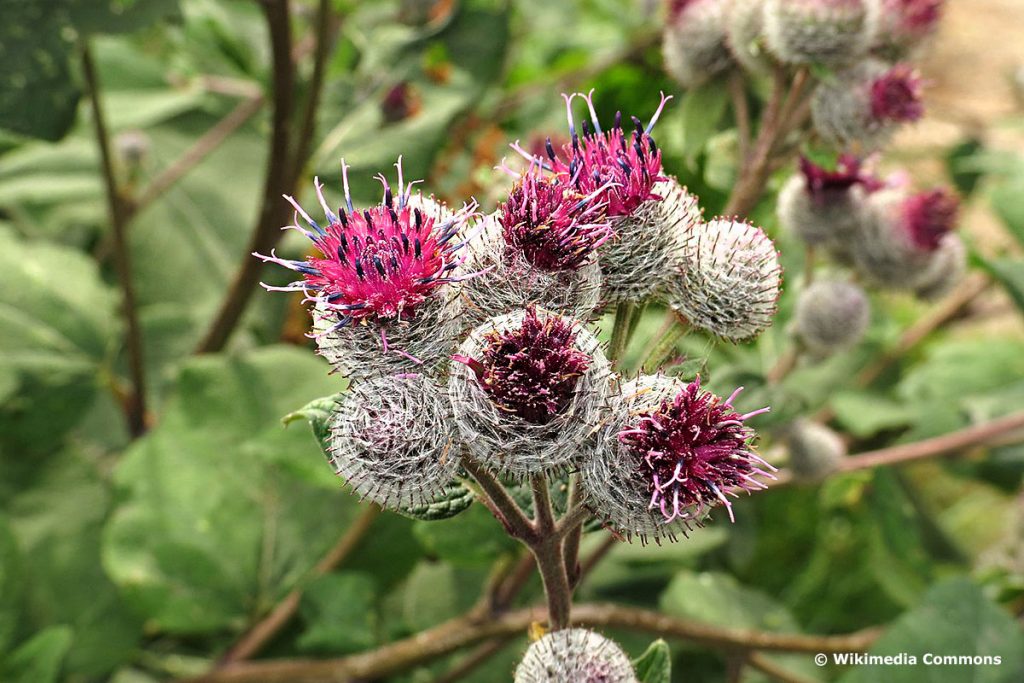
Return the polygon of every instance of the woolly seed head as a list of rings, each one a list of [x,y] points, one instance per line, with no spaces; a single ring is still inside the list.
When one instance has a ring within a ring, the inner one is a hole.
[[[684,2],[670,2],[668,19],[663,36],[663,52],[666,72],[684,87],[691,88],[701,84],[713,76],[726,70],[732,63],[732,57],[726,42],[726,34],[729,9],[729,0],[688,0]]]
[[[868,299],[862,288],[849,282],[829,280],[817,280],[799,294],[794,317],[794,330],[801,341],[815,354],[825,356],[858,343],[862,338],[870,321],[870,307]]]
[[[401,511],[405,508],[428,503],[442,495],[446,486],[456,476],[459,464],[458,449],[452,445],[455,437],[450,408],[442,389],[423,375],[408,374],[374,378],[358,383],[345,396],[332,420],[329,459],[337,474],[343,477],[356,494],[388,509]]]
[[[274,262],[301,273],[304,278],[281,289],[306,293],[307,297],[338,315],[337,327],[365,321],[378,323],[415,318],[417,308],[446,284],[455,281],[454,271],[462,261],[457,251],[463,245],[454,239],[476,207],[468,206],[441,223],[437,217],[410,205],[412,183],[404,187],[400,159],[398,167],[399,186],[397,198],[384,176],[377,176],[384,187],[382,203],[359,212],[353,207],[348,187],[347,166],[342,162],[346,205],[335,214],[326,203],[318,180],[315,186],[327,221],[325,228],[314,220],[291,198],[287,198],[296,208],[296,223],[288,227],[299,231],[311,240],[320,254],[302,262],[259,255],[264,261]],[[303,218],[309,229],[298,226],[298,216]]]
[[[686,235],[702,222],[701,210],[696,198],[674,178],[670,177],[655,184],[653,189],[659,198],[645,201],[630,215],[611,219],[616,236],[601,248],[600,263],[603,279],[603,295],[608,302],[643,301],[664,288],[675,275],[675,266],[681,257],[681,245]]]
[[[766,41],[769,49],[783,62],[798,64],[818,63],[842,64],[851,62],[864,54],[872,44],[878,31],[880,0],[766,0],[764,4],[764,21]]]
[[[643,540],[673,539],[699,525],[712,507],[724,503],[733,517],[728,495],[736,495],[734,489],[756,490],[764,487],[754,476],[772,476],[766,470],[774,470],[751,451],[750,443],[755,434],[743,421],[768,409],[740,415],[731,407],[739,389],[725,401],[701,388],[699,379],[689,384],[662,376],[643,376],[624,384],[611,421],[601,433],[600,446],[593,456],[582,463],[580,479],[590,507],[615,531],[629,537],[638,536]]]
[[[589,318],[598,304],[601,284],[601,275],[596,254],[573,268],[551,271],[536,267],[528,260],[523,250],[506,242],[498,214],[484,217],[478,231],[468,242],[464,269],[478,274],[462,283],[460,288],[465,301],[465,321],[470,329],[497,315],[524,308],[533,303],[547,310],[584,320]]]
[[[516,144],[512,146],[517,152],[556,176],[567,186],[574,189],[581,196],[591,196],[604,207],[608,217],[628,215],[644,202],[655,197],[651,188],[661,179],[661,152],[649,134],[670,97],[663,95],[659,107],[646,127],[634,116],[632,131],[623,128],[621,114],[617,114],[611,128],[603,132],[593,102],[593,91],[587,94],[564,95],[571,142],[564,144],[558,154],[550,141],[546,146],[546,158],[534,157]],[[588,104],[590,121],[583,120],[578,134],[572,109],[572,101],[578,95]]]
[[[820,83],[812,98],[812,119],[816,130],[824,139],[839,149],[855,149],[863,153],[876,150],[887,144],[895,131],[903,124],[919,119],[923,114],[921,79],[911,67],[901,64],[891,66],[870,58],[839,72],[832,81]]]
[[[752,338],[771,325],[781,287],[781,269],[773,242],[758,228],[744,222],[720,218],[696,226],[683,237],[681,262],[668,285],[668,304],[692,323],[725,339],[736,342]]]
[[[538,473],[560,473],[583,450],[606,411],[610,369],[596,339],[577,322],[533,307],[494,318],[474,330],[453,357],[448,391],[460,431],[473,457],[490,469],[517,479]]]
[[[636,683],[637,679],[629,658],[616,643],[592,631],[584,629],[566,629],[548,633],[530,645],[515,672],[514,683]]]
[[[846,445],[841,437],[836,432],[824,425],[804,419],[799,419],[789,426],[786,439],[789,451],[789,465],[795,477],[805,480],[815,480],[823,478],[834,471],[847,453]]]
[[[595,194],[583,195],[559,176],[547,177],[539,172],[539,167],[534,167],[521,176],[505,202],[499,207],[498,216],[504,238],[509,246],[521,252],[527,261],[536,268],[546,271],[576,270],[591,259],[596,249],[611,236],[611,229],[603,215],[603,205],[596,201]]]

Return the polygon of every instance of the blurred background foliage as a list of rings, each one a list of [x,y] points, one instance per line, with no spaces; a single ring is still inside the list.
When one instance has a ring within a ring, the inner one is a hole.
[[[282,416],[343,387],[302,337],[308,320],[297,299],[256,295],[223,352],[193,355],[221,305],[259,217],[274,103],[290,97],[297,112],[308,99],[317,3],[292,2],[293,49],[298,65],[294,93],[275,92],[267,30],[258,3],[244,0],[3,0],[0,39],[0,496],[0,680],[22,683],[107,680],[142,683],[200,673],[294,587],[304,587],[298,617],[269,645],[266,656],[340,655],[361,651],[431,626],[472,606],[495,561],[517,550],[479,504],[451,521],[423,522],[382,514],[340,569],[321,575],[312,568],[360,512],[357,501],[340,489],[307,428],[281,425]],[[489,211],[509,184],[495,169],[517,138],[527,147],[564,132],[563,90],[595,88],[598,111],[650,116],[663,90],[676,96],[655,130],[668,170],[699,195],[707,217],[719,211],[735,177],[735,132],[721,83],[682,93],[661,71],[658,3],[645,0],[411,0],[371,2],[329,1],[331,43],[306,161],[297,175],[298,199],[310,200],[314,175],[339,199],[341,155],[350,165],[356,203],[377,200],[374,175],[403,155],[407,175],[452,204],[476,196]],[[1008,443],[952,460],[835,478],[820,486],[793,488],[744,501],[734,526],[719,520],[681,544],[657,547],[617,544],[583,585],[579,599],[618,600],[713,624],[794,632],[839,633],[892,622],[877,650],[1006,654],[1003,666],[972,670],[972,681],[1013,681],[1024,677],[1024,644],[1014,617],[1024,613],[1024,446]],[[758,424],[770,454],[772,427],[826,406],[859,450],[929,437],[1024,408],[1024,336],[1018,315],[1024,304],[1024,114],[1006,97],[991,111],[965,112],[969,83],[946,84],[939,75],[938,132],[925,126],[903,138],[891,158],[930,178],[949,177],[970,203],[963,227],[977,272],[995,284],[865,387],[854,378],[930,309],[901,295],[877,295],[869,338],[853,351],[793,372],[780,387],[767,387],[763,376],[784,347],[792,296],[784,296],[777,325],[756,344],[735,347],[692,334],[679,343],[688,374],[701,373],[716,387],[747,385],[746,405],[772,403],[774,412]],[[135,439],[123,416],[132,383],[111,224],[80,51],[86,40],[95,63],[117,175],[130,208],[127,237],[144,359],[147,434]],[[676,642],[672,649],[680,681],[723,680],[728,662],[720,653]],[[848,671],[815,668],[808,655],[777,658],[803,680],[920,680],[899,669]],[[802,248],[776,230],[770,195],[752,217],[776,237],[791,282],[802,269]],[[520,638],[467,680],[505,680],[522,650]],[[459,660],[456,655],[388,680],[429,681]],[[630,655],[640,655],[650,638],[613,631]],[[637,338],[653,335],[663,313],[651,309]],[[963,670],[935,669],[928,681],[962,681]],[[279,250],[298,257],[304,245],[286,236]],[[287,274],[268,268],[261,277],[281,285]],[[596,532],[584,538],[584,550],[601,542]],[[536,579],[522,601],[538,596]],[[1012,92],[1013,74],[998,74]]]

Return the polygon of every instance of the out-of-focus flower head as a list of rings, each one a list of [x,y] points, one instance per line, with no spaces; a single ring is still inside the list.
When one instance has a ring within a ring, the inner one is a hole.
[[[764,21],[766,41],[770,50],[783,62],[799,64],[815,63],[844,64],[852,62],[867,52],[877,35],[881,0],[765,0]]]
[[[684,87],[696,87],[732,65],[732,55],[727,45],[727,29],[730,0],[671,0],[668,4],[667,20],[663,40],[663,52],[666,71]]]
[[[906,55],[935,32],[941,19],[944,0],[883,0],[877,44],[883,54],[887,53],[899,56]]]
[[[637,679],[629,658],[616,643],[592,631],[576,628],[550,632],[531,644],[515,672],[514,683],[634,683]]]

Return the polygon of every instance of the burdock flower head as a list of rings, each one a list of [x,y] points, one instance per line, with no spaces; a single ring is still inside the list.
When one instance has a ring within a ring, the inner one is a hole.
[[[314,305],[314,331],[321,353],[346,375],[358,376],[379,370],[382,364],[406,368],[434,362],[447,354],[456,333],[457,299],[447,287],[461,278],[456,272],[461,262],[459,234],[476,207],[472,204],[442,220],[439,204],[436,213],[412,206],[412,182],[405,186],[399,159],[397,197],[382,174],[377,177],[385,187],[381,204],[359,211],[354,208],[348,187],[347,166],[341,162],[346,204],[335,213],[325,200],[318,180],[315,188],[326,218],[326,226],[316,222],[293,198],[287,197],[296,209],[296,223],[288,227],[299,231],[312,241],[319,254],[301,262],[257,254],[262,260],[274,262],[301,273],[303,278],[284,287],[266,287],[271,290],[302,291]],[[297,224],[300,215],[309,229]]]
[[[815,355],[824,357],[854,345],[862,339],[870,321],[870,305],[866,293],[857,284],[836,280],[816,280],[799,294],[794,315],[793,329],[800,341]]]
[[[422,374],[402,374],[393,376],[377,376],[357,384],[345,396],[332,419],[329,458],[337,474],[343,477],[356,494],[389,509],[397,511],[434,501],[457,474],[459,461],[450,406],[442,388]]]
[[[671,0],[668,4],[668,19],[663,37],[663,52],[666,71],[684,87],[689,88],[697,86],[729,67],[733,60],[726,42],[727,19],[730,11],[730,0]]]
[[[880,28],[875,47],[881,54],[901,57],[912,51],[935,32],[941,18],[944,0],[883,0],[880,22]]]
[[[767,408],[740,415],[732,405],[740,389],[724,400],[701,387],[699,378],[689,383],[658,376],[640,377],[623,386],[621,402],[604,433],[598,453],[583,463],[580,480],[589,496],[589,505],[611,528],[627,536],[658,539],[686,532],[694,525],[700,525],[712,506],[725,505],[732,520],[733,514],[729,496],[737,496],[736,489],[751,491],[765,487],[755,476],[770,476],[774,469],[753,453],[751,443],[756,433],[744,422],[755,415],[767,412]]]
[[[515,672],[514,683],[635,683],[637,679],[629,658],[616,643],[592,631],[577,628],[552,631],[530,645]]]
[[[514,148],[584,196],[593,194],[604,207],[614,234],[598,251],[605,295],[611,301],[645,299],[662,286],[671,273],[670,267],[678,242],[674,234],[685,230],[699,215],[695,200],[673,181],[662,174],[661,153],[650,133],[670,97],[662,95],[658,109],[646,127],[634,116],[632,131],[623,128],[621,114],[617,114],[612,127],[604,132],[595,110],[592,92],[581,96],[588,105],[590,120],[581,123],[582,134],[578,134],[572,110],[572,102],[576,95],[564,95],[571,140],[557,154],[553,145],[547,145],[546,159],[532,157],[516,144]],[[670,205],[661,205],[669,192],[682,193]]]
[[[465,283],[463,291],[470,303],[468,317],[478,323],[489,317],[534,303],[552,311],[586,320],[598,304],[600,289],[600,274],[596,251],[612,234],[604,214],[604,206],[597,198],[602,189],[585,196],[558,177],[545,174],[535,165],[520,175],[508,198],[494,215],[485,217],[480,235],[468,243],[466,268],[482,274]]]
[[[475,329],[454,355],[448,388],[457,424],[471,456],[490,470],[515,477],[562,471],[576,459],[604,415],[611,371],[596,339],[575,321],[532,307],[494,318]]]
[[[766,0],[764,18],[766,39],[769,49],[783,62],[800,64],[813,63],[842,64],[851,62],[866,53],[877,35],[881,0]]]
[[[720,218],[699,225],[682,237],[681,259],[676,266],[676,271],[668,284],[668,303],[691,323],[727,340],[737,342],[753,338],[771,325],[776,309],[781,286],[781,271],[775,246],[762,230],[744,222]]]
[[[864,170],[861,160],[851,155],[841,155],[835,169],[827,169],[814,163],[805,157],[800,160],[799,172],[790,177],[779,193],[777,209],[780,224],[797,235],[807,244],[835,246],[847,239],[856,229],[862,219],[864,200],[869,193],[879,189],[881,183]]]
[[[815,128],[822,137],[840,149],[853,149],[862,152],[874,151],[885,145],[900,126],[920,119],[924,113],[922,98],[922,81],[916,70],[905,64],[888,65],[876,60],[866,60],[837,74],[834,80],[819,85],[812,99],[812,117]]]
[[[852,244],[854,260],[859,271],[870,280],[882,286],[900,289],[912,289],[925,285],[935,277],[934,266],[937,260],[945,258],[946,250],[956,250],[958,238],[952,233],[957,223],[959,200],[943,187],[918,193],[909,193],[896,189],[875,193],[870,200],[870,210],[859,234]]]

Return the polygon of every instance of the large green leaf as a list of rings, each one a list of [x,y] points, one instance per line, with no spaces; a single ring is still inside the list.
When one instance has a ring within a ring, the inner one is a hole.
[[[300,648],[307,651],[340,654],[368,649],[376,643],[375,580],[369,574],[358,572],[341,572],[322,576],[309,584],[303,594],[300,606],[300,613],[307,626],[297,643]]]
[[[8,504],[8,513],[23,556],[25,587],[23,625],[32,630],[39,630],[53,624],[66,624],[74,629],[75,637],[68,653],[67,668],[85,677],[100,677],[134,657],[142,631],[142,621],[129,610],[104,572],[100,560],[101,532],[112,502],[109,487],[94,463],[72,448],[55,454],[37,467],[32,485],[19,492]]]
[[[190,361],[181,373],[160,425],[128,451],[115,473],[125,497],[106,528],[103,549],[105,567],[127,597],[159,629],[181,633],[207,633],[240,628],[302,580],[312,566],[338,538],[355,514],[356,501],[339,490],[308,432],[283,429],[279,417],[306,396],[327,393],[333,382],[321,360],[303,350],[271,346],[237,358],[203,357]]]
[[[0,420],[4,423],[0,444],[5,468],[27,464],[26,451],[45,451],[55,446],[61,436],[72,428],[88,407],[96,389],[98,373],[109,351],[117,325],[114,313],[116,299],[110,289],[101,281],[95,264],[84,255],[61,246],[21,240],[9,231],[0,229],[0,323],[4,331],[0,338],[0,374],[17,383],[17,389],[8,388],[0,410]],[[10,485],[14,483],[8,473],[4,483]]]
[[[67,7],[68,19],[77,30],[87,33],[118,33],[135,31],[161,20],[179,17],[178,0],[63,0]]]
[[[7,683],[56,683],[61,669],[62,662],[72,642],[72,630],[65,626],[57,626],[42,631],[20,647],[0,664],[0,679]]]
[[[840,683],[914,683],[924,680],[934,683],[960,683],[967,680],[976,683],[1001,683],[1021,680],[1024,675],[1024,636],[1020,627],[1011,616],[989,601],[978,586],[965,579],[951,579],[934,586],[926,595],[921,604],[898,619],[869,651],[874,655],[897,655],[903,653],[917,657],[917,665],[895,666],[858,665],[843,676]],[[925,656],[999,657],[999,664],[936,665],[924,662]]]
[[[15,538],[5,517],[0,517],[0,653],[4,653],[13,640],[22,610],[24,586],[24,563]]]

